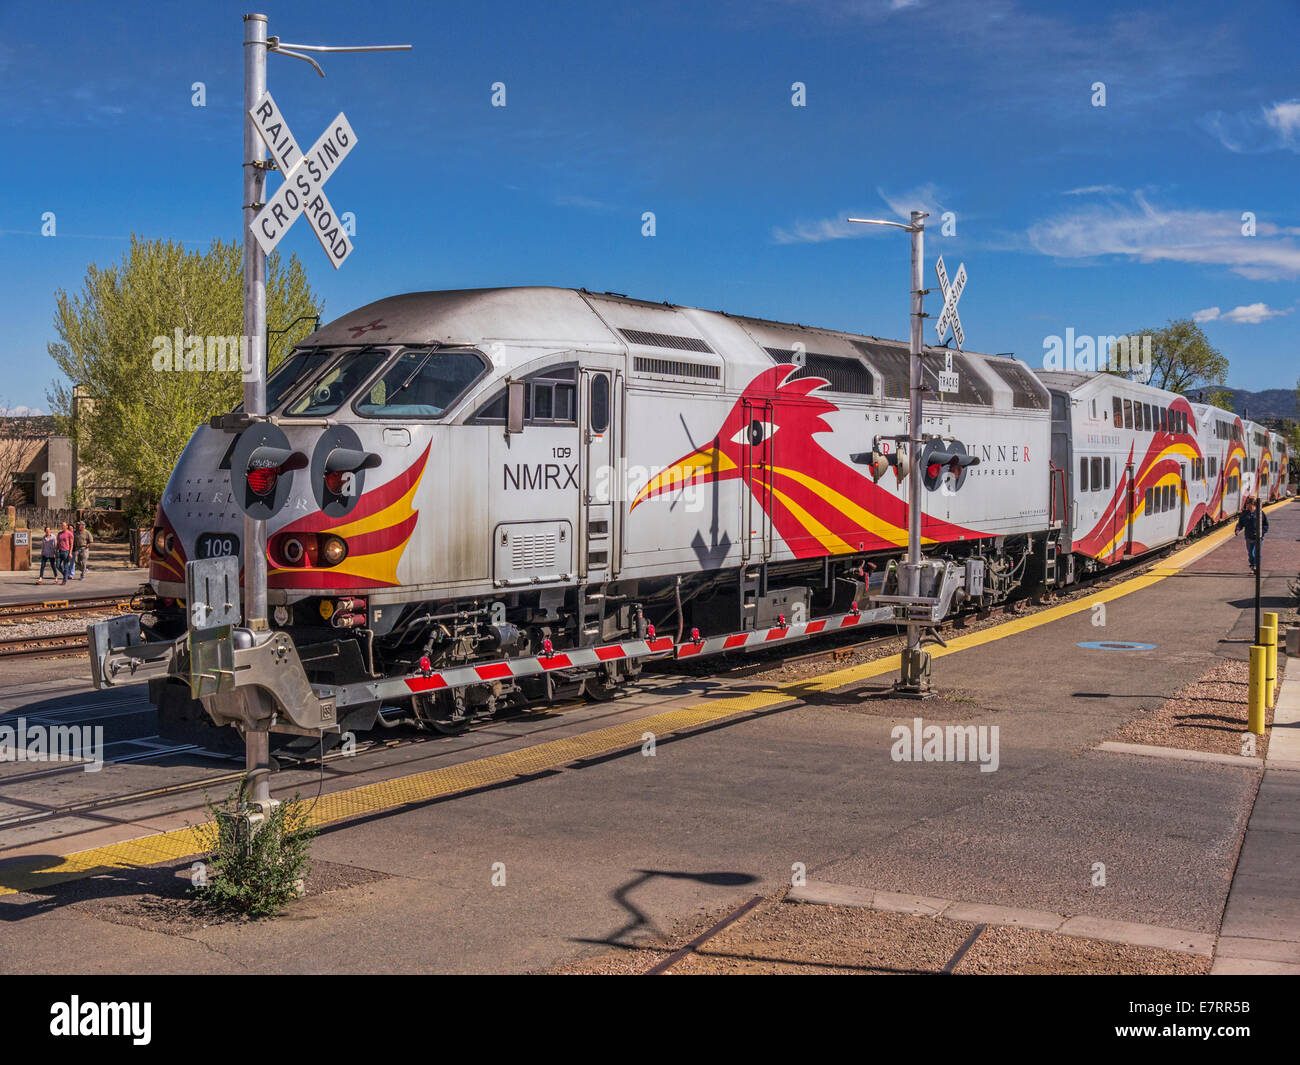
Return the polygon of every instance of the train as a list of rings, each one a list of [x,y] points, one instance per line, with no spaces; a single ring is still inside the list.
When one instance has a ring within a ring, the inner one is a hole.
[[[268,419],[248,419],[239,409],[198,428],[176,464],[156,514],[149,573],[155,608],[91,628],[92,673],[100,686],[148,678],[163,737],[192,739],[194,730],[229,724],[310,737],[371,729],[397,718],[451,732],[505,711],[575,696],[610,699],[636,679],[647,660],[746,649],[872,623],[937,620],[966,607],[990,607],[1028,589],[1059,589],[1232,519],[1249,495],[1278,500],[1287,492],[1285,439],[1242,417],[1118,375],[1037,371],[1012,356],[926,348],[921,463],[924,602],[907,601],[899,574],[907,543],[909,348],[899,341],[578,289],[528,287],[405,293],[362,306],[315,331],[282,361],[266,382]],[[267,623],[255,629],[239,613],[240,558],[247,514],[266,518]]]

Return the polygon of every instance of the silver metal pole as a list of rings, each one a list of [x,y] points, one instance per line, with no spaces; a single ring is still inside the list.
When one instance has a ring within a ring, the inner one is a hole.
[[[922,369],[923,319],[924,212],[911,211],[911,284],[910,353],[909,454],[908,565],[907,595],[919,597],[920,585],[922,491],[921,472],[922,424],[922,393],[924,381]],[[918,670],[920,658],[921,624],[909,620],[907,630],[907,652],[911,671]],[[904,684],[909,681],[909,669],[904,669]],[[914,671],[910,679],[920,680]]]
[[[247,114],[266,93],[267,15],[246,13],[244,20],[243,210],[243,331],[247,339],[251,372],[246,375],[243,389],[244,411],[254,417],[266,415],[266,354],[263,342],[266,335],[266,260],[249,227],[265,199],[266,147]],[[254,630],[267,630],[267,542],[265,522],[244,516],[244,585],[245,625]],[[270,811],[270,777],[269,732],[264,729],[248,729],[245,734],[247,775],[249,783],[248,802],[264,814]]]
[[[920,532],[921,518],[921,497],[920,464],[923,374],[922,367],[923,327],[923,269],[924,213],[914,210],[911,214],[911,276],[909,440],[911,447],[910,454],[908,563],[914,566],[920,562],[921,554]],[[913,571],[913,586],[917,581],[917,572]],[[909,594],[916,594],[916,586],[909,589]]]
[[[244,18],[243,251],[243,331],[247,339],[252,372],[245,377],[243,391],[244,411],[254,417],[266,415],[266,354],[264,346],[266,331],[266,257],[249,229],[264,200],[266,173],[264,165],[267,155],[264,144],[247,114],[266,92],[267,15],[247,13]],[[246,625],[253,630],[267,630],[267,566],[265,522],[244,516],[244,596]]]

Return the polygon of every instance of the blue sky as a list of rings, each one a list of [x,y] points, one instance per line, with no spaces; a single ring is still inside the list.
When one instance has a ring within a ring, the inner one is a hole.
[[[1231,362],[1230,385],[1253,389],[1295,386],[1300,315],[1300,81],[1300,8],[1293,2],[1056,5],[932,0],[746,0],[742,2],[356,4],[281,0],[264,9],[285,42],[415,44],[411,54],[326,57],[323,81],[303,62],[272,55],[268,82],[303,148],[343,109],[359,144],[327,186],[335,208],[356,213],[355,253],[336,273],[303,222],[280,245],[302,257],[329,319],[373,299],[408,290],[525,284],[574,286],[888,336],[907,336],[907,238],[899,231],[846,226],[847,214],[901,218],[913,205],[928,208],[927,282],[937,253],[971,275],[960,308],[970,349],[1014,353],[1040,366],[1047,336],[1123,334],[1194,314]],[[243,4],[48,3],[1,3],[0,86],[6,166],[0,167],[0,300],[7,325],[0,405],[46,409],[55,289],[79,290],[87,264],[117,261],[131,232],[199,244],[239,234]],[[491,107],[492,83],[505,82],[507,107]],[[206,107],[191,106],[193,82],[206,83]],[[57,235],[40,236],[45,211],[56,213]],[[956,235],[939,234],[943,211],[955,213]],[[806,84],[806,107],[791,106],[793,83]],[[641,236],[644,211],[656,214],[656,236]],[[1105,83],[1105,107],[1094,106],[1094,82]],[[1255,236],[1243,235],[1243,213],[1254,214]]]

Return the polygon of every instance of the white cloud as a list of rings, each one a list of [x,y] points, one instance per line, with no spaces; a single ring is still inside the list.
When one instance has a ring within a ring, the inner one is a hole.
[[[1125,190],[1119,186],[1111,185],[1092,185],[1068,190],[1064,191],[1064,195],[1117,195],[1122,194]]]
[[[1216,111],[1206,114],[1201,121],[1203,126],[1216,137],[1225,148],[1236,153],[1256,153],[1284,149],[1300,153],[1300,98],[1295,98],[1233,114]]]
[[[0,405],[0,417],[36,417],[43,416],[44,412],[38,408],[31,407],[24,405],[18,405],[11,408],[6,408]]]
[[[1116,255],[1128,256],[1143,262],[1167,261],[1226,266],[1239,275],[1255,280],[1276,280],[1300,277],[1300,245],[1289,232],[1272,223],[1258,222],[1254,238],[1242,235],[1240,215],[1229,211],[1163,209],[1154,205],[1141,193],[1134,193],[1132,205],[1115,202],[1077,207],[1033,224],[1026,234],[1035,251],[1063,259],[1082,259]]]
[[[877,227],[846,222],[847,218],[856,213],[852,210],[846,209],[836,217],[807,221],[799,221],[789,228],[777,227],[773,229],[773,239],[780,244],[805,243],[818,243],[831,240],[865,237],[876,231]]]
[[[871,211],[845,209],[832,217],[798,222],[790,227],[775,227],[772,232],[773,241],[780,244],[805,243],[817,243],[831,240],[859,238],[879,234],[882,227],[847,222],[846,218],[873,215]],[[909,220],[911,210],[923,210],[931,216],[928,225],[935,226],[939,221],[943,210],[936,185],[929,183],[895,194],[878,188],[877,192],[893,214],[903,221]]]
[[[1193,319],[1198,322],[1218,320],[1242,324],[1257,324],[1272,318],[1289,315],[1293,309],[1272,309],[1262,301],[1247,305],[1242,305],[1223,313],[1218,306],[1194,312]]]
[[[878,187],[877,191],[881,198],[901,220],[910,220],[910,211],[917,210],[926,212],[933,220],[937,221],[943,210],[939,200],[939,190],[932,182],[893,195]]]

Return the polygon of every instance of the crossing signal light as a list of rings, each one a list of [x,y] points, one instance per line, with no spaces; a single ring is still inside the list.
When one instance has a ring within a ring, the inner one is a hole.
[[[365,450],[357,433],[348,426],[341,425],[327,428],[316,443],[311,462],[310,482],[318,505],[326,517],[342,517],[352,510],[363,492],[365,471],[381,466],[381,455]]]
[[[898,452],[885,453],[876,446],[869,452],[855,453],[850,455],[850,460],[856,464],[868,466],[868,473],[877,484],[891,467],[894,471],[897,483],[901,482],[907,475],[907,469],[900,459]]]
[[[258,520],[267,520],[286,504],[291,489],[293,472],[306,467],[309,461],[306,455],[293,449],[283,431],[272,423],[251,425],[241,434],[231,454],[230,467],[232,498],[248,516]]]
[[[966,453],[965,445],[958,441],[936,441],[927,445],[923,453],[923,485],[930,491],[938,490],[945,482],[945,478],[950,478],[950,490],[954,492],[960,489],[964,482],[969,467],[979,464],[979,458]]]
[[[332,516],[340,516],[332,512],[340,509],[344,514],[354,505],[359,494],[360,484],[359,472],[381,465],[381,455],[356,449],[339,447],[330,451],[325,460],[323,479],[325,500],[321,509]]]

